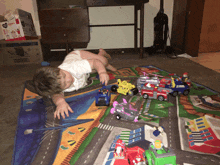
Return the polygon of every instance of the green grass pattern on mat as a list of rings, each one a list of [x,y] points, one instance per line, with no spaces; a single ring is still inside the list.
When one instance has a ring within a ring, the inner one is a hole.
[[[130,102],[135,102],[137,100],[137,96],[134,96]]]
[[[190,95],[210,95],[217,94],[213,92],[208,90],[209,89],[207,89],[203,87],[200,88],[203,88],[203,90],[197,90],[195,89],[199,87],[200,86],[198,86],[194,83],[192,81],[192,86],[193,86],[190,90],[189,96]]]
[[[72,157],[69,163],[72,165],[74,165],[79,158],[82,154],[84,151],[86,147],[91,141],[98,130],[97,126],[96,128],[95,126],[92,131],[90,133],[85,139],[76,152]]]
[[[153,114],[160,117],[168,117],[168,107],[173,106],[173,104],[171,103],[166,102],[168,101],[161,101],[154,99],[152,99],[150,107],[148,113]],[[159,108],[158,104],[159,105],[161,105],[163,107],[165,108]]]
[[[198,86],[194,83],[192,83],[192,87],[193,86],[190,91],[188,98],[191,104],[193,105],[191,99],[190,100],[190,95],[212,95],[217,94],[213,92],[208,90],[202,86],[201,89],[203,90],[196,90],[196,88],[200,87]],[[185,109],[184,111],[184,106],[180,104],[180,101],[178,100],[179,106],[179,117],[184,117],[192,120],[193,119],[200,117],[200,116],[193,114],[188,113]],[[214,114],[218,116],[220,116],[220,112],[218,111],[211,111],[202,109],[198,107],[193,106],[196,111],[198,112],[207,113]],[[180,98],[180,97],[179,95],[178,99]]]
[[[135,73],[138,78],[140,76],[136,70],[134,69],[137,67],[131,67],[130,69]]]
[[[158,74],[164,76],[169,76],[169,73],[165,71],[161,71],[157,72],[153,72],[153,74]]]
[[[189,114],[185,109],[184,111],[184,107],[181,103],[180,105],[180,99],[179,101],[180,96],[178,97],[179,111],[179,117],[184,117],[192,120],[193,119],[200,117],[197,115]]]

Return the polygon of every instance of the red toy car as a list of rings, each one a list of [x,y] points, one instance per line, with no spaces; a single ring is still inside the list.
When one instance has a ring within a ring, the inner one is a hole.
[[[172,89],[167,88],[157,87],[155,85],[151,84],[147,83],[149,84],[145,84],[143,88],[141,90],[141,96],[142,94],[143,98],[148,99],[146,98],[155,99],[159,99],[157,100],[161,101],[167,100],[167,97],[170,92],[172,92]]]
[[[142,148],[137,146],[129,148],[127,148],[124,142],[120,139],[118,139],[115,146],[114,156],[114,160],[113,164],[116,165],[135,165],[141,162],[145,162],[144,161],[143,153],[146,151]]]

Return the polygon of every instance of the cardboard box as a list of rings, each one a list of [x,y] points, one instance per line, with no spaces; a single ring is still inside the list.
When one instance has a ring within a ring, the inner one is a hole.
[[[41,45],[39,40],[26,40],[22,41],[1,41],[0,44],[0,53],[2,57],[2,61],[0,64],[1,65],[14,65],[25,64],[40,63],[43,61],[43,57],[42,52]]]
[[[37,38],[36,30],[35,29],[32,18],[31,13],[24,11],[20,9],[16,9],[14,13],[9,16],[10,20],[4,21],[5,22],[0,22],[2,32],[5,40],[8,41],[22,40],[31,39]]]

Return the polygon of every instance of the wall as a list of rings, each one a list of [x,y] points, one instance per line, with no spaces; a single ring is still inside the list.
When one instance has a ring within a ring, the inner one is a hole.
[[[220,51],[220,16],[219,18],[220,1],[218,0],[209,0],[205,2],[203,14],[202,26],[200,38],[199,52],[201,53],[214,52]]]
[[[120,27],[116,27],[95,27],[91,28],[91,39],[88,45],[87,49],[97,49],[101,47],[105,49],[124,48],[134,48],[134,31],[133,26]],[[122,7],[90,7],[89,10],[90,24],[96,25],[98,24],[102,24],[121,23],[119,24],[128,23],[134,23],[134,10],[133,6],[124,6]],[[0,16],[4,11],[9,9],[12,10],[19,8],[29,12],[32,14],[33,19],[37,33],[37,35],[40,35],[40,31],[39,20],[37,11],[36,0],[0,0]],[[145,13],[144,36],[144,47],[152,46],[153,42],[153,20],[159,10],[160,6],[160,0],[150,0],[150,2],[145,4]],[[164,12],[168,15],[169,19],[169,28],[172,29],[173,0],[166,0],[164,4]],[[171,37],[171,29],[169,33]],[[170,43],[168,39],[168,46]]]

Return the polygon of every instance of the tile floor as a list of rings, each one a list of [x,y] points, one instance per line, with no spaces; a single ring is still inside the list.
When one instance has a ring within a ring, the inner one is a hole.
[[[219,73],[220,73],[220,52],[214,52],[210,53],[202,53],[197,56],[199,57],[193,57],[188,59],[191,59],[193,61],[198,63],[206,67],[216,71]]]

